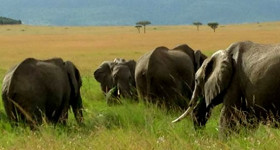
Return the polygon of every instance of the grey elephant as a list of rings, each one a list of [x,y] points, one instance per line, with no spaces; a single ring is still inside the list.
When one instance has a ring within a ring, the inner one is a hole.
[[[221,135],[226,135],[231,132],[238,132],[240,126],[254,128],[259,122],[277,125],[280,120],[280,68],[280,44],[276,45],[267,45],[259,44],[248,41],[234,43],[225,50],[218,51],[209,58],[205,60],[201,67],[196,73],[196,82],[189,108],[181,116],[172,122],[177,122],[186,116],[191,113],[196,128],[204,127],[210,115],[211,109],[215,106],[222,103],[223,105],[220,117],[220,131]]]
[[[195,72],[200,66],[206,57],[206,56],[199,51],[200,50],[195,51],[187,45],[183,44],[176,47],[171,50],[165,47],[158,47],[154,50],[145,54],[138,60],[135,71],[136,86],[140,99],[161,105],[165,105],[168,108],[174,107],[178,107],[183,109],[187,107],[187,102],[191,97],[192,91],[194,87],[194,78]]]
[[[94,76],[96,80],[100,83],[102,91],[106,94],[110,93],[109,94],[109,98],[111,96],[115,97],[119,97],[121,96],[127,98],[131,98],[135,97],[136,93],[135,87],[135,78],[134,78],[136,62],[132,60],[127,61],[123,59],[118,58],[113,61],[104,61],[94,72]]]
[[[2,93],[2,98],[7,116],[11,122],[17,122],[21,120],[28,123],[32,128],[42,123],[43,119],[49,122],[56,123],[66,123],[68,116],[68,110],[72,107],[76,120],[80,125],[83,121],[83,113],[82,111],[83,107],[80,93],[80,89],[82,82],[79,71],[72,62],[68,61],[64,62],[61,58],[56,58],[45,60],[39,60],[32,58],[28,58],[23,61],[8,71],[3,80]]]

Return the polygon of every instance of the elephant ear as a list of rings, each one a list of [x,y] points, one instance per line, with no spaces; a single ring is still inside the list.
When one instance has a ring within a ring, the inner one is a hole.
[[[134,78],[136,64],[136,61],[132,60],[130,60],[126,62],[126,64],[129,68],[131,73],[133,76]]]
[[[220,50],[213,54],[211,58],[207,63],[205,68],[204,69],[205,73],[204,80],[205,81],[204,88],[204,92],[206,104],[207,108],[208,107],[218,95],[226,89],[231,81],[232,71],[232,59],[228,52],[224,50]]]
[[[104,81],[111,80],[112,66],[112,64],[115,62],[106,61],[102,63],[99,67],[99,68],[94,71],[94,76],[97,81],[101,83]]]
[[[196,71],[199,69],[203,62],[207,57],[202,53],[201,52],[200,50],[196,50],[194,53],[194,57],[195,61],[194,59],[195,63],[195,67]]]
[[[77,96],[79,92],[80,87],[82,86],[82,82],[79,70],[76,67],[72,62],[68,61],[66,61],[65,64],[65,66],[68,76],[71,86],[74,90],[75,92],[75,96]]]

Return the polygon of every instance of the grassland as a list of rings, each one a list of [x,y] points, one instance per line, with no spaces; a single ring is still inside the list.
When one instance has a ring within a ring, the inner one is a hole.
[[[23,126],[12,128],[7,121],[2,102],[0,102],[0,149],[274,149],[279,148],[280,130],[261,125],[257,130],[243,132],[237,135],[233,135],[226,140],[219,139],[218,129],[219,107],[216,108],[205,129],[199,132],[195,132],[190,119],[186,119],[179,123],[174,125],[169,122],[180,114],[180,111],[168,112],[152,105],[148,106],[141,103],[125,103],[124,105],[108,107],[106,104],[98,83],[92,78],[92,73],[103,60],[111,60],[117,57],[136,60],[145,53],[159,46],[166,46],[170,48],[174,47],[179,44],[185,43],[194,49],[201,49],[205,54],[209,55],[217,50],[226,48],[232,43],[237,41],[246,40],[262,43],[280,43],[280,22],[234,25],[224,25],[219,27],[215,33],[208,26],[201,26],[199,33],[194,26],[148,26],[146,34],[138,34],[136,28],[128,26],[102,27],[68,27],[34,26],[19,25],[11,26],[0,26],[0,78],[2,79],[8,68],[28,57],[35,57],[39,59],[45,59],[53,57],[60,57],[74,62],[80,70],[83,78],[83,86],[81,90],[85,109],[85,126],[81,127],[77,126],[71,112],[69,121],[67,126],[56,126],[44,124],[39,131],[31,131],[27,128]]]

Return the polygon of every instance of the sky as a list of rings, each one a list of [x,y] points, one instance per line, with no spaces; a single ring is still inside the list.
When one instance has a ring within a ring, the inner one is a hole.
[[[54,25],[61,26],[70,25],[77,26],[100,25],[134,25],[137,21],[147,20],[156,25],[173,25],[192,24],[192,22],[199,21],[205,24],[208,22],[218,22],[222,24],[257,22],[276,21],[280,20],[280,0],[199,0],[195,1],[191,0],[0,0],[0,16],[21,20],[24,24],[39,25]]]

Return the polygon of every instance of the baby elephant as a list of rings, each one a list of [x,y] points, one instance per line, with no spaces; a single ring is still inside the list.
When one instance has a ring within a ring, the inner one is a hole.
[[[28,123],[32,127],[36,125],[41,124],[44,118],[48,121],[55,123],[59,122],[65,124],[68,117],[68,111],[71,105],[76,119],[79,124],[83,122],[82,101],[80,93],[80,88],[82,83],[79,71],[72,62],[68,61],[64,62],[61,58],[55,58],[47,60],[39,60],[32,58],[28,58],[8,71],[3,80],[2,93],[2,98],[7,115],[10,120],[17,122],[21,120]]]

